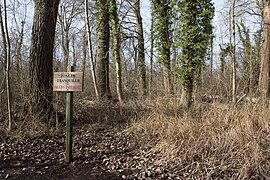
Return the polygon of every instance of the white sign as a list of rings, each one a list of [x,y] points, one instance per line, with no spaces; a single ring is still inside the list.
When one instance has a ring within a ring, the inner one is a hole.
[[[83,91],[83,72],[54,72],[53,83],[53,91],[63,91],[67,92],[80,91],[78,92]]]

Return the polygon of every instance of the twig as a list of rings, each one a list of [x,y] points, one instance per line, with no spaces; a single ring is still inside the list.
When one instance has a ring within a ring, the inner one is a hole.
[[[240,101],[241,102],[242,99],[248,95],[246,94],[244,94],[244,95],[240,97],[237,101],[237,105]]]

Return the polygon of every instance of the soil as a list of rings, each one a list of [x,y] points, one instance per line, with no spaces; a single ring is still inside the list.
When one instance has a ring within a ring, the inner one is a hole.
[[[72,162],[68,163],[65,160],[65,130],[64,123],[60,122],[61,126],[58,131],[51,133],[40,133],[22,138],[12,138],[8,136],[2,136],[0,139],[0,179],[101,179],[161,179],[174,178],[165,168],[154,166],[152,157],[148,157],[142,152],[146,152],[139,147],[134,138],[126,134],[125,130],[134,116],[145,111],[144,108],[134,106],[130,107],[123,107],[116,105],[112,105],[94,104],[90,101],[77,103],[74,109],[73,150],[73,157]]]

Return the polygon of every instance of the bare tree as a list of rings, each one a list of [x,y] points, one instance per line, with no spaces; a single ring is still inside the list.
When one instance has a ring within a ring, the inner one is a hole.
[[[85,72],[86,64],[87,47],[87,35],[86,30],[85,33],[84,31],[81,39],[82,47],[82,51],[81,66],[81,71],[84,72]]]
[[[67,69],[68,64],[69,60],[69,52],[70,34],[70,30],[73,22],[76,17],[80,12],[81,14],[80,9],[81,3],[78,1],[63,0],[60,5],[59,18],[61,33],[61,46],[63,51],[64,57],[64,66],[63,70],[66,71]]]
[[[231,49],[232,68],[232,98],[233,104],[236,104],[236,68],[235,64],[236,60],[235,55],[235,0],[232,0],[231,13],[231,46],[230,51]]]
[[[23,76],[21,70],[22,72],[22,51],[23,45],[24,31],[24,27],[25,23],[23,20],[21,23],[21,28],[18,39],[16,49],[16,72],[17,77],[16,77],[18,82],[20,82],[19,85],[21,90],[21,94],[23,94],[23,86],[22,84],[23,80]]]
[[[72,53],[73,57],[72,55],[73,59],[72,57],[73,62],[72,65],[75,69],[76,70],[78,55],[78,53],[75,46],[76,46],[75,42],[76,44],[75,39],[75,34],[73,34],[72,37],[72,50],[73,52]]]
[[[4,0],[3,3],[4,15],[4,19],[2,14],[2,10],[0,7],[0,23],[3,41],[4,49],[4,58],[6,67],[5,68],[6,89],[7,93],[7,98],[8,116],[8,131],[11,131],[12,127],[12,105],[11,98],[10,79],[10,68],[11,58],[10,43],[8,27],[8,25],[7,20],[8,22],[7,13],[7,7],[6,0]]]
[[[91,36],[91,31],[92,33],[89,21],[89,11],[88,11],[89,9],[88,0],[85,0],[85,21],[87,34],[88,50],[89,55],[90,59],[90,63],[91,69],[92,78],[94,86],[96,98],[99,99],[99,94],[97,86],[97,80],[96,76],[94,60],[93,55],[93,50]],[[84,45],[86,45],[85,42]],[[84,58],[86,55],[85,53],[85,55]]]

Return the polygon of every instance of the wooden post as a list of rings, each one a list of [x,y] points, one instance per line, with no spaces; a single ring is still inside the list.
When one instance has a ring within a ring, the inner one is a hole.
[[[71,162],[72,160],[72,135],[73,117],[73,92],[67,92],[66,99],[66,162]],[[67,70],[68,72],[72,72],[74,71],[74,67],[69,65]]]

